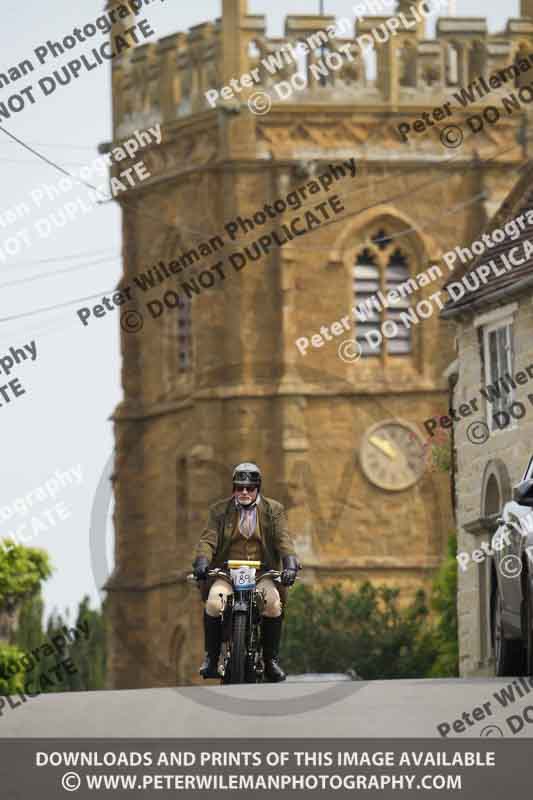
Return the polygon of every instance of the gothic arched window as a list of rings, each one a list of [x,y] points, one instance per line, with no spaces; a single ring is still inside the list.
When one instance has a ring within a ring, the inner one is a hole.
[[[178,304],[178,370],[181,372],[188,370],[191,366],[192,344],[191,316],[191,302],[180,297]]]
[[[402,317],[410,308],[409,295],[413,288],[405,284],[410,280],[409,258],[407,253],[385,228],[379,227],[356,252],[353,268],[353,287],[355,306],[359,312],[355,321],[356,339],[361,347],[362,357],[404,356],[412,353],[412,336],[411,327],[403,324]],[[386,335],[383,335],[383,324],[388,321],[393,323],[386,328]],[[389,302],[389,294],[392,290],[394,302]],[[380,335],[371,335],[376,330]]]
[[[191,376],[193,360],[193,352],[191,306],[191,300],[180,297],[176,307],[166,311],[163,317],[162,344],[162,356],[161,395],[159,399],[164,399],[173,394],[184,380],[188,380]]]

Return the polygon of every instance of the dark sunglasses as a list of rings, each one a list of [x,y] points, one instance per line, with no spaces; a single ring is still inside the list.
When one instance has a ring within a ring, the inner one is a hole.
[[[242,486],[237,484],[234,484],[234,491],[236,491],[241,492],[246,491],[251,494],[259,487]]]

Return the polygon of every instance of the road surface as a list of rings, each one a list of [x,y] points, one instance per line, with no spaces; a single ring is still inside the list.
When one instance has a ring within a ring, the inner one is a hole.
[[[532,737],[533,731],[533,688],[528,679],[482,679],[473,679],[318,682],[295,681],[279,684],[195,687],[47,694],[22,702],[20,697],[0,698],[0,738],[27,737],[218,737],[333,737],[442,738],[439,729],[449,737],[514,736]]]

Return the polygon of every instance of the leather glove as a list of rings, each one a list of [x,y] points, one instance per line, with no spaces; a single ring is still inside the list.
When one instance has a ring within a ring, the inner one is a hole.
[[[209,564],[210,563],[208,558],[204,556],[198,556],[193,563],[193,573],[197,580],[206,580],[208,576],[207,575]]]
[[[293,556],[285,556],[282,562],[283,566],[283,570],[281,574],[281,583],[285,586],[291,586],[294,584],[299,566],[297,559]]]

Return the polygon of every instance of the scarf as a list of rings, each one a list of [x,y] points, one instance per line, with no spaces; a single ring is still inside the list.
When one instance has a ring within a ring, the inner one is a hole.
[[[241,505],[235,497],[236,506],[239,512],[239,531],[245,538],[249,539],[253,534],[255,530],[257,521],[257,505],[260,501],[260,496],[259,493],[255,501],[255,502],[247,506]]]

